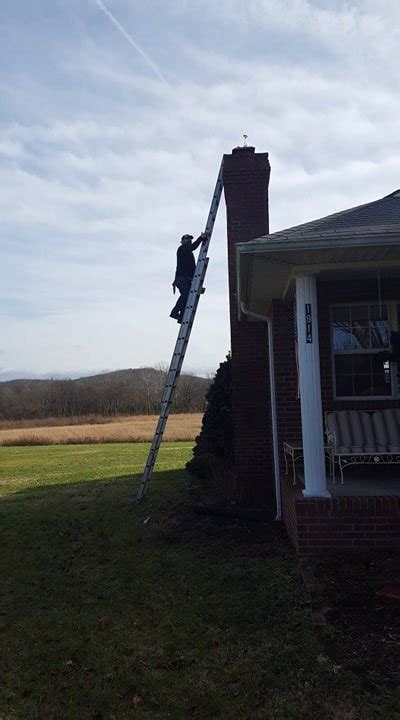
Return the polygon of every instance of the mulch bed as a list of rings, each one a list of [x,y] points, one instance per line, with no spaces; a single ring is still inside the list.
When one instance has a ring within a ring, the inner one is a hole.
[[[362,675],[365,689],[373,689],[374,685],[386,682],[392,686],[400,685],[400,604],[381,597],[378,591],[391,584],[400,585],[400,558],[398,554],[376,554],[370,553],[366,556],[328,558],[314,561],[313,566],[318,585],[317,595],[327,621],[323,634],[329,653],[336,664],[350,669]]]
[[[214,505],[201,505],[193,503],[183,503],[171,510],[170,514],[159,527],[159,531],[164,541],[174,543],[189,542],[195,545],[207,542],[234,548],[236,552],[256,555],[278,551],[290,552],[291,547],[286,534],[281,524],[274,521],[273,517],[266,512],[246,511],[230,506],[226,507]]]

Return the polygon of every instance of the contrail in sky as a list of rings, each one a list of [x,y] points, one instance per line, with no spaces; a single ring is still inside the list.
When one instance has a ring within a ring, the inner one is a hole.
[[[167,81],[154,63],[139,45],[135,41],[132,37],[119,22],[109,10],[103,3],[102,0],[95,0],[98,6],[130,44],[142,57],[145,61],[151,68],[156,75],[164,84],[169,85]]]

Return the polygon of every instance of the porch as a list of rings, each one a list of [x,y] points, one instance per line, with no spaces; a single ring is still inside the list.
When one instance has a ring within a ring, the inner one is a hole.
[[[384,550],[396,548],[400,549],[400,471],[396,474],[391,473],[385,477],[364,473],[358,470],[344,485],[334,484],[327,477],[326,484],[331,496],[327,498],[310,498],[303,496],[304,484],[300,477],[295,486],[286,475],[281,478],[283,519],[289,536],[299,555],[313,555],[329,552],[357,552],[371,548]]]
[[[239,308],[243,319],[266,319],[269,328],[271,408],[275,453],[275,481],[277,501],[288,531],[300,553],[334,546],[349,549],[393,545],[400,536],[400,427],[398,410],[400,403],[398,364],[400,360],[400,191],[381,200],[238,246]],[[344,485],[332,483],[326,472],[326,443],[342,471],[341,464],[379,455],[379,462],[390,461],[397,465],[397,475],[373,474],[365,467],[346,469]],[[293,486],[286,476],[282,477],[283,458],[282,449],[285,441],[301,447],[304,467],[303,481]],[[337,415],[336,432],[327,426],[324,419]]]
[[[396,444],[400,439],[400,427],[392,428],[396,437],[391,436],[385,420],[399,405],[398,363],[387,362],[382,353],[391,351],[390,334],[399,330],[400,306],[400,268],[381,269],[378,288],[377,270],[355,267],[350,269],[325,270],[306,280],[298,278],[294,281],[295,313],[307,330],[307,319],[302,308],[306,303],[301,294],[303,288],[311,287],[312,291],[308,299],[312,309],[312,344],[300,330],[295,341],[289,325],[294,310],[288,301],[272,301],[271,306],[275,347],[279,347],[279,355],[286,353],[289,357],[275,369],[278,390],[276,400],[278,436],[281,447],[289,437],[305,451],[298,465],[298,481],[293,488],[291,473],[280,480],[282,515],[287,531],[300,555],[317,554],[332,551],[356,552],[370,548],[383,549],[400,548],[400,459]],[[344,450],[355,455],[342,456],[350,462],[343,470],[343,484],[336,464],[336,483],[330,477],[327,416],[338,416],[336,442]],[[378,453],[378,446],[382,452],[394,450],[393,455],[380,455],[380,462],[391,461],[389,465],[362,464]],[[369,447],[359,419],[368,421],[371,429],[369,455],[363,455]],[[375,435],[374,419],[380,418],[381,424]],[[343,370],[344,362],[349,369],[348,376]],[[352,392],[346,391],[351,382]]]
[[[400,496],[400,469],[397,469],[395,475],[383,477],[376,474],[367,475],[362,471],[357,472],[356,474],[348,478],[344,484],[338,483],[334,484],[329,476],[326,481],[327,488],[332,497],[360,496],[367,497],[374,496],[379,497]]]
[[[334,483],[328,472],[326,474],[326,487],[331,497],[377,497],[400,496],[400,465],[396,467],[388,466],[379,468],[369,467],[366,468],[361,466],[353,467],[348,470],[343,484],[339,482]],[[296,481],[295,485],[301,491],[305,489],[304,469],[300,469],[296,474]]]
[[[390,483],[387,471],[395,470],[400,480],[400,379],[397,340],[400,336],[400,267],[358,268],[356,262],[352,268],[324,269],[292,278],[282,300],[271,299],[269,310],[269,342],[273,349],[270,371],[274,381],[274,393],[270,396],[276,415],[276,439],[279,457],[275,461],[282,468],[289,462],[283,448],[291,448],[303,467],[303,496],[313,498],[326,498],[342,495],[379,495],[379,480],[375,488],[376,472],[382,473],[388,483],[386,494],[397,486],[394,478]],[[333,483],[326,471],[330,457],[334,458],[337,483]],[[342,473],[346,487],[351,477],[352,490],[339,487]]]

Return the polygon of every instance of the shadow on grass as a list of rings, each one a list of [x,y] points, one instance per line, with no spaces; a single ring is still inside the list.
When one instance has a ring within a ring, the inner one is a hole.
[[[156,538],[161,509],[177,501],[186,479],[182,470],[155,473],[148,499],[138,506],[134,501],[139,477],[123,476],[88,482],[30,488],[6,496],[0,503],[0,574],[3,582],[0,603],[0,666],[2,681],[0,693],[0,716],[28,718],[91,718],[114,705],[119,707],[118,718],[143,699],[134,690],[150,648],[150,655],[160,652],[156,616],[164,616],[163,602],[154,591],[168,559]],[[150,513],[152,522],[142,524]]]
[[[296,560],[285,544],[256,546],[249,539],[247,525],[234,521],[207,520],[201,531],[190,514],[179,516],[175,507],[184,500],[187,480],[182,469],[155,473],[146,501],[138,506],[134,501],[139,477],[123,476],[22,490],[0,502],[0,573],[3,580],[0,613],[0,717],[30,720],[109,720],[173,718],[177,720],[220,718],[292,720],[350,720],[355,717],[350,678],[334,676],[329,665],[318,664],[318,646],[312,631]],[[391,708],[391,697],[385,704],[386,718]],[[363,719],[376,717],[365,712]]]
[[[261,559],[238,557],[233,548],[207,542],[207,531],[198,543],[165,541],[165,526],[182,497],[187,478],[181,470],[155,473],[147,500],[138,506],[134,501],[138,477],[113,477],[98,481],[49,486],[19,491],[0,502],[2,552],[0,558],[2,585],[0,616],[1,671],[0,716],[22,718],[100,718],[215,717],[237,704],[237,716],[246,717],[240,690],[232,702],[232,683],[246,695],[260,692],[251,680],[254,653],[259,653],[266,620],[273,613],[286,616],[296,596],[301,595],[295,574],[295,560],[288,554],[269,564]],[[277,584],[273,593],[265,592],[274,571]],[[255,602],[250,618],[248,612],[250,597]],[[301,631],[298,641],[303,648],[304,636]],[[313,642],[307,635],[306,646]],[[279,585],[279,598],[274,597]]]

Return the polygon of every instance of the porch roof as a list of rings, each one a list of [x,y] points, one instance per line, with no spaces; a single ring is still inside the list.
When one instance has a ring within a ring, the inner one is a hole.
[[[400,189],[384,198],[291,228],[260,237],[246,243],[237,244],[237,272],[239,313],[241,308],[257,314],[265,315],[272,299],[283,299],[295,276],[307,272],[319,272],[334,268],[393,267],[400,264]]]

